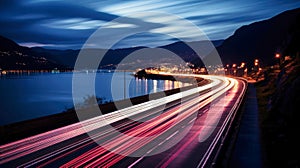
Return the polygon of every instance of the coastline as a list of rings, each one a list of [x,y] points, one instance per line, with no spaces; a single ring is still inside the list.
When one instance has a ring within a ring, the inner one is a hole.
[[[6,125],[0,126],[0,134],[1,138],[0,141],[0,145],[1,145],[34,135],[45,132],[65,126],[78,122],[79,122],[75,109],[72,108],[67,110],[60,113],[29,120],[19,122]],[[152,99],[159,98],[162,92],[167,96],[173,94],[186,90],[190,89],[194,87],[193,85],[165,91],[164,91],[150,94]],[[139,104],[144,102],[149,101],[149,94],[141,96],[135,97],[122,100],[116,101],[116,103],[121,104],[129,100],[131,101],[133,105]],[[104,115],[105,114],[112,112],[116,110],[115,102],[108,102],[110,103],[100,104],[99,107]],[[203,79],[197,79],[198,85],[202,85],[207,84],[208,81]],[[99,114],[91,111],[86,119],[98,116]]]

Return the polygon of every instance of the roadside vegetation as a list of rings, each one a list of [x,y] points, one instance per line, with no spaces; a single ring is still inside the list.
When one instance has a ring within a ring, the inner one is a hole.
[[[298,152],[299,152],[300,140],[299,136],[300,120],[300,112],[299,108],[300,102],[300,62],[299,55],[292,59],[284,61],[279,65],[266,68],[264,76],[265,76],[265,80],[256,83],[257,94],[260,116],[260,125],[261,129],[263,146],[266,153],[267,165],[270,167],[300,167],[299,159],[300,160]]]

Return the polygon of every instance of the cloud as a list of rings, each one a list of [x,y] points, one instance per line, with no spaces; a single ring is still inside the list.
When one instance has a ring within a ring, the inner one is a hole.
[[[56,45],[51,44],[44,44],[32,42],[27,42],[25,43],[19,43],[19,45],[29,47],[52,47]]]
[[[210,39],[224,39],[231,35],[236,29],[245,24],[269,18],[277,14],[286,10],[295,8],[300,6],[300,2],[293,0],[279,1],[281,0],[249,0],[241,1],[235,0],[231,1],[213,0],[208,1],[204,0],[180,0],[176,1],[170,0],[151,0],[147,1],[131,0],[127,1],[115,0],[104,1],[92,0],[84,0],[76,2],[72,0],[30,0],[26,1],[10,0],[2,0],[0,3],[0,26],[1,24],[0,34],[21,43],[50,44],[44,47],[65,46],[75,48],[81,47],[89,36],[97,29],[101,26],[107,33],[107,38],[113,36],[116,29],[122,32],[128,32],[139,28],[143,28],[149,32],[156,35],[150,36],[145,33],[141,35],[129,37],[124,41],[119,43],[121,47],[141,45],[152,46],[166,44],[173,42],[173,37],[166,36],[163,34],[171,34],[179,36],[191,41],[195,41],[194,34],[190,31],[182,32],[182,27],[187,26],[170,17],[157,14],[149,15],[142,12],[155,11],[173,14],[190,21],[196,25],[207,34]],[[124,18],[109,25],[105,24],[120,17]],[[140,14],[133,15],[131,14],[138,12]]]
[[[98,28],[105,23],[121,16],[97,11],[93,9],[73,4],[61,2],[52,2],[34,1],[34,3],[17,3],[13,4],[5,3],[5,8],[1,6],[2,14],[0,17],[1,29],[1,34],[13,39],[20,43],[24,43],[28,42],[46,44],[52,43],[52,46],[58,46],[55,44],[64,43],[67,45],[76,41],[81,45],[76,46],[81,46],[88,37]],[[134,27],[135,24],[142,25],[146,25],[149,23],[133,18],[129,18],[123,17],[123,19],[118,21],[122,21],[125,23],[117,23],[111,24],[109,28],[117,28]]]
[[[48,27],[58,29],[70,29],[79,30],[94,29],[98,28],[103,24],[106,22],[99,20],[90,20],[82,18],[72,18],[70,19],[57,19],[49,20],[44,23],[42,23],[42,25]]]

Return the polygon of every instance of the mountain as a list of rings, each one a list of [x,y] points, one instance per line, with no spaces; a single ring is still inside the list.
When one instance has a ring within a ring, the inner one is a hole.
[[[40,56],[36,56],[32,53],[30,48],[20,46],[16,43],[13,41],[2,36],[0,36],[0,69],[9,70],[51,70],[55,68],[61,69],[65,69],[67,67],[49,60],[44,57]]]
[[[65,65],[69,67],[74,67],[78,55],[80,51],[81,50],[56,50],[50,49],[52,50],[42,48],[40,47],[35,47],[31,48],[31,53],[36,56],[42,56],[48,59],[57,63]],[[118,63],[122,61],[126,56],[135,51],[146,47],[132,47],[134,48],[114,49],[105,50],[103,49],[84,49],[91,52],[102,53],[106,52],[106,53],[99,66],[99,68],[103,68],[114,69]]]
[[[287,11],[280,14],[267,20],[253,23],[242,27],[236,30],[234,34],[225,40],[212,41],[213,45],[215,46],[224,64],[231,63],[247,62],[249,66],[255,59],[259,59],[261,63],[265,65],[272,64],[275,62],[274,53],[279,53],[282,55],[295,55],[295,53],[299,51],[300,46],[300,8]],[[78,55],[80,50],[56,50],[37,47],[30,48],[20,46],[15,42],[4,37],[0,36],[0,68],[19,69],[38,69],[58,67],[63,68],[69,67],[70,68],[74,67]],[[187,45],[192,45],[196,43],[206,43],[202,41],[198,42],[189,42],[185,43],[181,42],[176,42],[168,45],[157,47],[159,48],[166,49],[180,56],[184,61],[193,63],[199,66],[203,65],[202,62],[193,50]],[[106,54],[99,67],[102,68],[115,68],[117,64],[121,62],[126,56],[136,51],[147,47],[132,47],[134,48],[114,49],[109,49]],[[95,52],[103,53],[106,50],[100,49],[88,49]]]
[[[63,50],[47,49],[40,47],[33,47],[31,48],[20,46],[13,41],[2,36],[0,36],[0,56],[2,53],[2,57],[0,57],[0,68],[5,69],[51,69],[55,67],[62,68],[62,69],[69,68],[73,68],[77,59],[80,50]],[[86,49],[94,52],[101,53],[107,51],[98,68],[103,68],[114,69],[125,57],[134,52],[141,49],[148,48],[146,47],[131,47],[133,48],[113,49],[106,50],[102,49]],[[177,42],[167,45],[159,47],[157,48],[163,48],[171,51],[180,56],[184,61],[189,62],[197,62],[196,65],[202,65],[200,58],[193,52],[188,45],[192,45],[196,43],[207,43],[204,41],[200,42]],[[223,40],[215,40],[217,41],[212,41],[213,45],[218,46],[222,44]]]
[[[59,50],[47,49],[39,47],[34,47],[30,49],[31,54],[38,57],[42,56],[54,62],[70,67],[74,67],[77,57],[80,51],[81,50]],[[94,50],[95,52],[102,53],[106,51],[107,51],[104,58],[99,66],[101,68],[109,68],[107,69],[115,68],[117,64],[121,62],[125,57],[134,52],[141,49],[148,48],[146,47],[131,47],[133,48],[111,49],[107,50],[101,49],[87,49],[90,50]],[[157,47],[167,49],[175,53],[181,57],[184,60],[188,62],[200,62],[199,66],[200,64],[201,66],[201,60],[197,60],[200,58],[186,45],[189,44],[200,43],[205,43],[204,41],[202,42],[176,42],[168,45]],[[217,46],[221,45],[224,40],[217,40],[212,42],[213,45]]]
[[[0,45],[1,43],[0,47],[0,51],[15,51],[20,49],[21,48],[18,44],[11,40],[2,36],[0,36]]]
[[[265,20],[246,25],[236,30],[234,34],[225,40],[211,42],[217,47],[217,50],[224,64],[245,62],[249,65],[253,64],[254,59],[259,59],[262,66],[263,65],[272,65],[276,61],[274,57],[276,53],[280,53],[282,56],[289,55],[295,55],[299,52],[300,44],[300,8],[297,9],[286,11],[267,20]],[[79,50],[70,50],[66,51],[39,49],[32,48],[32,51],[38,55],[42,54],[46,58],[62,64],[70,66],[74,65]],[[193,44],[193,42],[184,43],[182,42],[176,42],[168,45],[157,47],[169,50],[180,56],[185,62],[192,62],[198,66],[203,65],[202,62],[193,50],[191,50],[187,44]],[[116,65],[129,54],[142,48],[126,48],[124,49],[109,50],[105,58],[102,63],[102,66],[110,64]]]
[[[200,67],[204,65],[201,59],[191,47],[201,48],[205,47],[204,48],[211,44],[210,42],[206,41],[185,42],[184,42],[180,41],[168,45],[162,46],[159,47],[170,51],[174,53],[184,60],[186,62],[191,62],[195,65]],[[218,41],[215,42],[217,43],[212,42],[213,46],[215,44],[218,44],[219,45],[222,40]]]
[[[297,9],[286,11],[278,15],[267,20],[262,21],[253,23],[249,25],[243,26],[235,31],[233,35],[225,40],[221,46],[217,47],[217,49],[224,63],[238,63],[244,61],[248,63],[252,64],[254,59],[260,59],[262,63],[266,65],[274,63],[275,59],[274,60],[275,53],[279,53],[282,55],[291,54],[300,48],[299,38],[300,22],[300,8]]]
[[[63,50],[47,49],[40,47],[32,47],[34,48],[30,48],[27,52],[28,52],[37,57],[43,57],[49,60],[58,64],[60,64],[70,68],[74,67],[77,57],[79,53],[79,50]]]

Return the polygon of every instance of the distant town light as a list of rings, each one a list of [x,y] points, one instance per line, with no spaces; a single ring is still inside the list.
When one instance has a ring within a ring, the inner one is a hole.
[[[235,68],[236,66],[236,64],[233,64],[232,67]]]
[[[291,56],[285,56],[284,59],[286,61],[292,60]]]
[[[206,69],[205,68],[201,68],[200,71],[202,73],[206,72]]]
[[[258,63],[260,61],[257,59],[255,59],[255,63]]]
[[[280,54],[278,52],[276,55],[275,53],[275,58],[280,58]]]

